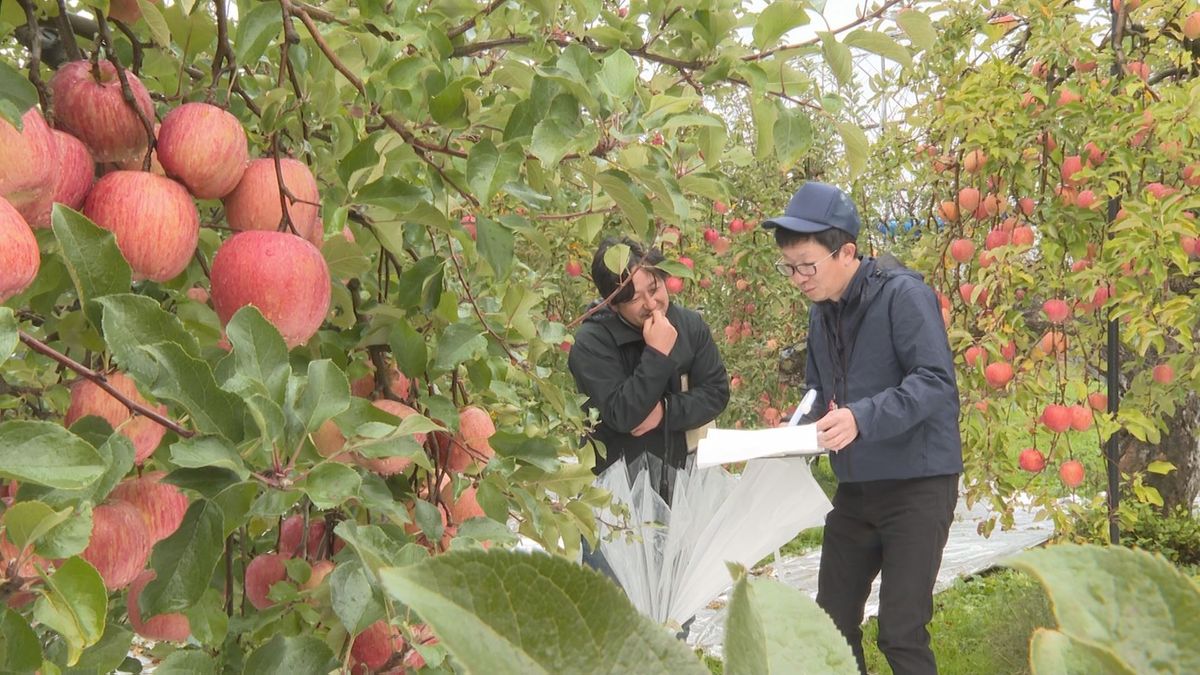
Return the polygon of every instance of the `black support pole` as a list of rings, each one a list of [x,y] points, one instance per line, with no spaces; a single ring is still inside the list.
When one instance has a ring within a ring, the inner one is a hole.
[[[1119,431],[1111,435],[1106,442],[1105,451],[1107,471],[1107,501],[1110,543],[1118,546],[1120,534],[1117,514],[1120,500],[1119,487]],[[1108,412],[1115,417],[1120,409],[1120,332],[1119,321],[1113,317],[1110,308],[1108,322],[1106,360],[1106,377],[1108,404]],[[1119,199],[1110,199],[1108,203],[1108,220],[1110,225],[1115,219],[1120,206]]]

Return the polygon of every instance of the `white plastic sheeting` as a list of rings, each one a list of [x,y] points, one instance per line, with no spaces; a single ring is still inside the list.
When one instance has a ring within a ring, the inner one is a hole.
[[[750,461],[740,476],[731,475],[721,467],[682,470],[675,475],[670,509],[658,494],[652,471],[627,471],[622,460],[605,470],[596,483],[612,492],[614,501],[628,506],[632,533],[611,530],[603,523],[614,523],[616,515],[602,514],[600,552],[636,608],[659,623],[682,624],[715,599],[731,583],[727,562],[735,562],[749,567],[796,536],[801,530],[821,524],[831,506],[803,458],[782,458]]]
[[[1037,519],[1038,510],[1017,509],[1014,513],[1014,527],[1005,531],[996,528],[988,539],[977,533],[978,524],[990,515],[985,504],[977,504],[969,510],[960,499],[944,553],[934,591],[941,591],[960,578],[992,568],[1017,553],[1045,542],[1054,534],[1053,521]],[[717,602],[698,612],[688,637],[689,644],[703,648],[706,653],[718,658],[723,654],[725,609],[729,582]],[[788,557],[766,567],[762,573],[816,597],[820,554],[818,550],[799,557]],[[877,614],[879,582],[877,578],[867,603],[866,617]]]

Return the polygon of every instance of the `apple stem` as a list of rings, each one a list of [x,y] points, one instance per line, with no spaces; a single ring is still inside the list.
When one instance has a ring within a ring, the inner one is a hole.
[[[109,384],[104,375],[70,358],[21,330],[18,338],[31,349],[58,362],[94,383],[120,402],[132,412],[146,417],[174,432],[182,438],[191,438],[196,434],[147,406],[133,401]]]

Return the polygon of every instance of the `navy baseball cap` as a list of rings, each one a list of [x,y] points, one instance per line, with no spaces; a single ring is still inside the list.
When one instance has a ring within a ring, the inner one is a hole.
[[[861,224],[857,210],[851,199],[839,188],[825,183],[810,181],[801,186],[793,196],[786,207],[784,215],[772,218],[763,222],[762,227],[768,229],[779,227],[796,232],[805,233],[814,233],[833,228],[845,231],[853,237],[857,237]]]

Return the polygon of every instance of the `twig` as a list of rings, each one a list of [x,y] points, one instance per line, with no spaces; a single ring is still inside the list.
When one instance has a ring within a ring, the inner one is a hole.
[[[28,79],[34,86],[37,92],[42,110],[48,113],[50,99],[40,75],[41,57],[41,40],[39,24],[35,8],[30,0],[18,0],[25,13],[27,25],[31,32],[29,43],[30,58],[28,71]]]
[[[281,211],[281,218],[278,228],[280,232],[290,232],[306,239],[306,234],[300,234],[290,216],[289,208],[291,203],[295,203],[297,199],[285,184],[282,172],[278,138],[278,133],[273,133],[271,139],[273,164],[276,177]]]
[[[76,41],[75,35],[66,4],[66,0],[57,0],[57,4],[59,11],[58,18],[60,43],[64,45],[68,56],[73,61],[79,61],[83,58]]]
[[[96,16],[100,37],[108,56],[108,60],[113,64],[119,78],[123,99],[134,111],[142,123],[147,136],[148,145],[146,155],[143,161],[143,170],[149,172],[152,154],[156,146],[154,124],[138,103],[132,92],[127,75],[112,46],[112,37],[106,21],[102,13],[97,12]]]
[[[229,42],[226,0],[213,0],[217,22],[217,47],[213,57],[212,70],[212,81],[209,88],[208,97],[211,99],[218,83],[225,64],[229,64],[230,80],[231,87],[236,80],[237,66],[235,57]]]
[[[137,36],[124,22],[117,20],[113,21],[130,42],[132,47],[131,58],[131,70],[136,74],[140,76],[140,72],[143,61],[143,49],[145,45],[139,40]]]
[[[476,26],[479,18],[485,16],[489,15],[506,2],[508,0],[493,0],[490,4],[474,16],[462,24],[451,29],[447,33],[448,39],[452,40]]]
[[[761,60],[780,52],[801,49],[820,43],[823,40],[819,37],[815,37],[808,40],[778,47],[742,57],[742,61],[751,62]],[[845,25],[829,32],[835,35],[881,17],[888,10],[902,1],[900,0],[889,0],[874,11]]]
[[[195,435],[193,431],[189,430],[145,405],[133,401],[110,385],[105,376],[61,353],[23,331],[19,331],[19,339],[32,350],[50,358],[96,384],[131,411],[146,417],[174,432],[182,438],[189,438]]]
[[[524,361],[511,351],[505,339],[495,332],[487,322],[466,279],[458,258],[453,252],[453,246],[449,234],[446,234],[447,243],[449,250],[449,258],[455,269],[464,293],[468,302],[487,333],[495,340],[508,356],[513,364],[527,370],[528,366]]]

